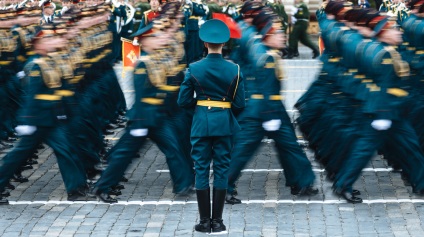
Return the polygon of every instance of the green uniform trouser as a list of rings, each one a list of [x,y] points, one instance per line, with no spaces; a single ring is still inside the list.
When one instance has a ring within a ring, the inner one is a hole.
[[[22,136],[16,148],[9,153],[1,160],[0,173],[0,190],[3,190],[16,170],[30,157],[37,148],[40,143],[44,142],[52,148],[57,158],[58,165],[67,191],[68,193],[86,186],[86,178],[82,162],[75,156],[70,148],[67,137],[70,135],[65,132],[65,126],[62,124],[55,127],[37,127],[37,130],[32,135]]]
[[[0,81],[0,140],[6,139],[7,137],[7,125],[8,111],[8,107],[9,101],[6,88],[6,84],[7,83]]]
[[[270,132],[265,131],[262,126],[262,121],[251,119],[238,122],[242,128],[235,136],[234,141],[235,143],[233,151],[231,155],[232,159],[230,164],[228,192],[230,193],[234,191],[235,183],[240,175],[241,171],[251,159],[257,149],[260,145],[263,138],[266,135],[275,141],[275,145],[277,149],[279,161],[282,166],[283,167],[287,186],[297,186],[301,188],[310,186],[314,183],[315,176],[312,170],[311,164],[306,156],[297,142],[295,132],[287,115],[287,119],[282,119],[281,127],[278,130]]]
[[[217,136],[213,137],[191,137],[192,150],[191,154],[195,164],[196,179],[195,186],[197,190],[203,190],[209,188],[210,163],[213,159],[213,168],[214,180],[213,187],[217,189],[227,189],[228,181],[228,172],[230,164],[230,156],[232,145],[232,136]]]
[[[125,171],[136,154],[145,143],[147,137],[154,141],[160,150],[164,153],[170,172],[174,187],[174,192],[178,193],[191,186],[194,180],[192,168],[185,158],[180,150],[179,144],[171,129],[169,122],[163,122],[160,127],[154,128],[149,128],[148,136],[138,137],[131,136],[129,128],[126,132],[120,139],[113,149],[108,158],[108,168],[106,169],[97,183],[96,186],[100,192],[107,192],[109,188],[119,183]]]
[[[307,35],[307,30],[309,23],[309,22],[301,20],[297,20],[295,24],[289,38],[289,50],[293,53],[299,52],[298,51],[298,43],[299,41],[303,44],[311,49],[315,52],[317,53],[319,52],[318,47],[318,46],[311,41],[308,34]]]
[[[424,189],[424,157],[418,143],[418,137],[410,124],[406,121],[393,121],[391,128],[385,131],[378,131],[371,127],[372,119],[368,118],[363,120],[362,126],[360,132],[361,136],[354,144],[351,154],[344,162],[340,170],[337,174],[334,186],[336,190],[340,190],[352,191],[352,187],[354,183],[358,178],[362,170],[366,166],[373,156],[375,151],[381,147],[384,143],[397,144],[392,146],[398,156],[396,161],[401,165],[403,171],[409,175],[410,181],[411,183],[417,191]]]

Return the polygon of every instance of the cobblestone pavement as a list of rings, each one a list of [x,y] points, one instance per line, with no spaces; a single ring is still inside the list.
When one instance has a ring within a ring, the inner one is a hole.
[[[320,191],[318,195],[311,197],[299,197],[291,195],[289,189],[284,186],[285,179],[277,160],[272,141],[264,140],[263,145],[256,154],[254,159],[244,171],[238,183],[238,191],[243,203],[239,205],[225,205],[224,221],[228,229],[228,236],[339,236],[424,236],[424,200],[412,194],[411,187],[405,186],[399,173],[394,173],[379,156],[375,157],[356,184],[355,188],[361,191],[365,203],[350,205],[332,194],[331,183],[325,180],[325,174],[321,167],[314,161],[311,151],[305,150],[313,164],[316,177],[316,185]],[[16,190],[12,191],[9,200],[12,205],[0,206],[0,235],[8,237],[17,236],[184,236],[206,236],[193,231],[193,226],[198,220],[196,199],[194,194],[187,197],[179,197],[174,195],[164,155],[150,143],[141,150],[141,158],[134,159],[126,174],[129,179],[117,204],[111,205],[98,202],[68,202],[59,171],[51,150],[47,148],[39,152],[39,164],[35,168],[24,173],[31,180],[27,183],[17,184]],[[283,92],[287,109],[291,115],[295,115],[293,104],[314,78],[320,67],[317,60],[309,60],[310,49],[301,48],[302,60],[285,61],[287,78],[284,82],[285,88]],[[127,74],[120,82],[129,102],[132,100],[131,76]],[[120,132],[108,139],[116,141]],[[118,66],[117,73],[121,74]]]

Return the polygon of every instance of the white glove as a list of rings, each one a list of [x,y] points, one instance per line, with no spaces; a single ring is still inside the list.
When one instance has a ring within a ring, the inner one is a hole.
[[[61,11],[62,16],[65,12],[66,14],[66,10],[67,11],[70,9],[66,6],[64,6]]]
[[[262,127],[267,131],[275,131],[279,129],[281,124],[281,120],[279,119],[272,119],[274,120],[267,121],[262,123]]]
[[[36,126],[22,125],[20,125],[16,127],[15,130],[19,136],[30,135],[31,135],[37,130]]]
[[[65,115],[58,115],[60,116],[56,116],[58,120],[66,120],[67,118],[67,116]]]
[[[132,43],[134,46],[138,46],[139,44],[138,38],[136,37],[135,37]]]
[[[188,4],[192,4],[192,1],[190,0],[186,0],[185,3]]]
[[[372,121],[371,126],[375,129],[380,131],[383,130],[387,130],[391,127],[392,123],[392,121],[390,120],[383,119],[379,120],[376,120]]]
[[[26,74],[25,73],[24,71],[21,71],[17,73],[16,76],[20,79],[24,78]]]
[[[148,132],[148,129],[132,129],[131,131],[130,129],[130,134],[135,137],[138,137],[147,136]]]

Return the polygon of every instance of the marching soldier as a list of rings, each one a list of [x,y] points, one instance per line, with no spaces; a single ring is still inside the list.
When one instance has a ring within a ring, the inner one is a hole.
[[[75,200],[86,197],[85,193],[86,185],[86,179],[81,161],[74,154],[70,148],[64,122],[67,118],[63,107],[62,97],[59,93],[62,87],[62,82],[58,70],[46,54],[53,51],[57,48],[63,47],[64,42],[61,38],[54,35],[54,30],[50,27],[39,31],[35,36],[33,42],[33,46],[36,53],[29,62],[25,65],[25,72],[26,76],[23,82],[25,92],[25,96],[22,109],[19,116],[19,125],[15,128],[21,138],[16,148],[5,156],[0,167],[0,190],[3,190],[15,171],[32,153],[41,142],[45,142],[53,149],[58,160],[58,164],[68,193],[68,200]],[[1,204],[7,204],[7,200],[2,199]]]
[[[134,72],[135,103],[131,109],[127,114],[129,118],[129,125],[127,128],[126,133],[122,136],[109,155],[108,160],[109,165],[93,189],[93,193],[99,197],[102,201],[110,203],[118,202],[115,198],[110,197],[108,193],[111,187],[117,185],[129,164],[138,151],[145,143],[147,138],[152,139],[158,146],[161,151],[165,154],[174,186],[174,192],[178,194],[185,194],[191,190],[193,179],[191,166],[185,158],[180,146],[176,135],[172,131],[172,125],[168,119],[166,114],[167,108],[164,103],[168,95],[167,88],[166,67],[161,60],[158,50],[163,49],[168,41],[167,36],[161,29],[164,29],[161,21],[157,20],[152,22],[145,27],[136,32],[133,36],[139,36],[143,51]]]
[[[234,204],[242,203],[239,199],[235,198],[236,193],[235,184],[242,170],[253,156],[254,152],[259,146],[262,140],[265,135],[274,140],[278,153],[279,160],[283,167],[286,180],[286,186],[290,186],[292,195],[315,195],[319,191],[313,187],[315,176],[312,171],[311,164],[297,142],[296,136],[293,127],[282,102],[282,98],[280,94],[283,75],[281,65],[279,62],[279,56],[275,51],[284,47],[284,37],[279,24],[272,24],[274,17],[267,10],[263,10],[253,19],[253,23],[258,30],[258,34],[262,37],[256,37],[256,42],[253,42],[249,49],[248,54],[251,60],[252,70],[252,77],[246,80],[246,87],[248,91],[246,95],[247,101],[246,108],[237,117],[242,130],[235,135],[234,140],[234,148],[232,152],[232,157],[230,165],[227,203]]]
[[[295,21],[292,32],[290,33],[289,40],[289,52],[286,58],[291,59],[298,56],[298,43],[299,41],[304,45],[310,48],[313,52],[313,60],[319,56],[319,50],[316,44],[311,41],[307,32],[307,29],[309,25],[309,21],[310,15],[309,10],[306,4],[301,0],[295,0],[296,7],[296,11],[293,16]]]

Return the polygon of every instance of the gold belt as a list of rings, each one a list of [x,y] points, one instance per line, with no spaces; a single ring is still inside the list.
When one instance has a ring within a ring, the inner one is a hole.
[[[12,63],[12,61],[0,61],[0,65],[8,65]]]
[[[410,94],[406,91],[402,89],[398,88],[388,88],[387,91],[387,93],[398,97],[404,97],[409,95]]]
[[[218,101],[204,100],[199,100],[198,102],[197,100],[197,105],[200,106],[212,107],[221,108],[231,108],[231,102]]]
[[[189,19],[201,19],[201,17],[197,16],[190,16]]]
[[[52,101],[61,100],[62,96],[58,95],[44,94],[37,94],[36,96],[35,94],[35,99],[42,100]]]
[[[69,90],[56,90],[55,93],[55,95],[63,96],[67,97],[75,95],[74,94],[74,92]]]
[[[330,58],[329,57],[328,62],[339,62],[340,60],[340,58]]]
[[[164,100],[163,99],[153,98],[143,98],[142,97],[141,102],[154,105],[160,105],[164,103]]]
[[[171,92],[179,90],[180,86],[164,85],[160,86],[157,87],[161,90],[167,91],[171,91]]]
[[[270,95],[268,98],[268,100],[282,100],[283,98],[283,96],[279,95]],[[250,98],[253,99],[264,99],[264,95],[260,94],[252,94]]]

